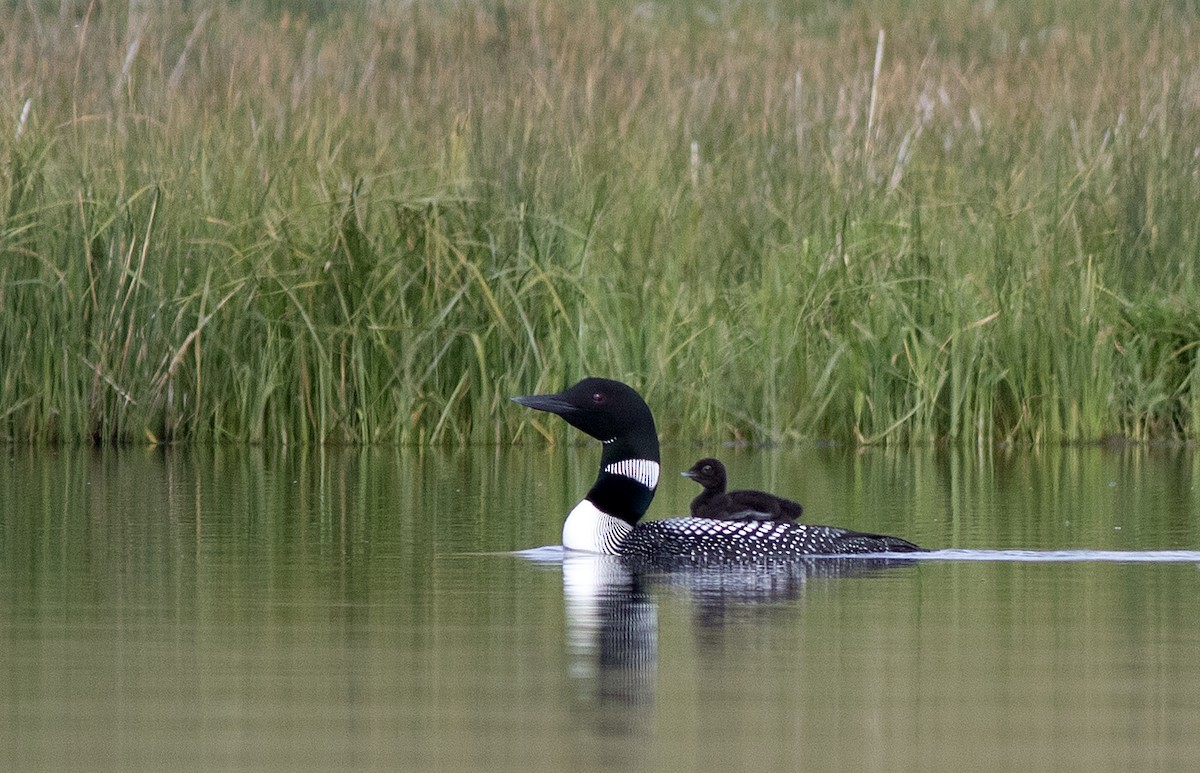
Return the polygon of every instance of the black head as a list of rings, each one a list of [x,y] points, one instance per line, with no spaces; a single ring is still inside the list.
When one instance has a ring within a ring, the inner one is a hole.
[[[727,480],[726,470],[722,462],[714,458],[704,458],[697,461],[692,468],[680,474],[695,481],[707,490],[724,491]]]
[[[658,439],[653,417],[649,407],[634,389],[619,381],[589,376],[561,393],[516,397],[511,399],[526,407],[557,414],[574,427],[605,443],[605,459],[639,458],[659,461]]]

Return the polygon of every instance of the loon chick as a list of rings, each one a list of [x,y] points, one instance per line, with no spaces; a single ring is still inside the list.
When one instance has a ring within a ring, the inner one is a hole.
[[[680,474],[700,484],[704,490],[692,500],[690,510],[693,517],[738,521],[770,521],[793,522],[802,518],[803,508],[800,503],[762,491],[754,490],[738,490],[726,492],[727,475],[725,465],[715,458],[703,458],[696,462],[691,469]]]
[[[563,527],[562,545],[568,550],[660,560],[667,559],[739,561],[823,554],[834,555],[921,551],[919,547],[901,538],[857,532],[837,527],[800,524],[789,521],[727,521],[708,518],[682,517],[638,523],[652,501],[659,479],[659,445],[653,415],[637,391],[619,381],[589,377],[560,393],[517,397],[512,400],[526,407],[555,414],[603,444],[599,473],[590,490],[568,515]]]

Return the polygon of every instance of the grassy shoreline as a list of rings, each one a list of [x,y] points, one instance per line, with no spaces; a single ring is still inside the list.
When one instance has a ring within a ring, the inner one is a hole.
[[[1122,436],[1136,440],[1200,438],[1200,16],[1175,4],[1049,3],[1009,10],[955,2],[932,11],[896,0],[786,14],[768,3],[717,5],[701,14],[682,4],[510,2],[351,10],[333,4],[317,17],[248,4],[167,4],[131,17],[125,3],[63,5],[41,14],[13,4],[0,47],[0,440],[28,443],[132,442],[381,443],[503,442],[564,433],[509,406],[508,395],[558,388],[587,373],[627,379],[647,394],[667,439],[782,441],[822,438],[861,443],[1058,443]]]

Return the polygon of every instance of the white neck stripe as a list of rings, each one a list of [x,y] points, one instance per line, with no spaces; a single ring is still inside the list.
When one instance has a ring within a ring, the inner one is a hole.
[[[610,464],[602,468],[604,472],[633,479],[652,490],[656,489],[659,478],[660,468],[659,462],[643,459],[627,459]]]

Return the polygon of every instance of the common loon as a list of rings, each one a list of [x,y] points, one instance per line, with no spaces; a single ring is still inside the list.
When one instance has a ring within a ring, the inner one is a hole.
[[[599,473],[590,490],[568,515],[563,527],[562,546],[569,550],[652,559],[725,560],[739,561],[823,554],[834,555],[921,551],[920,547],[897,537],[856,532],[838,527],[800,524],[789,521],[732,521],[690,517],[674,518],[638,523],[652,501],[659,479],[659,444],[653,416],[647,404],[635,390],[620,381],[588,377],[561,393],[518,397],[512,399],[523,406],[559,415],[573,426],[603,443]]]
[[[762,491],[746,489],[726,492],[727,476],[726,469],[722,462],[714,458],[702,458],[687,471],[680,474],[703,486],[704,490],[692,500],[690,508],[691,516],[739,521],[797,521],[802,517],[803,508],[800,503]]]

